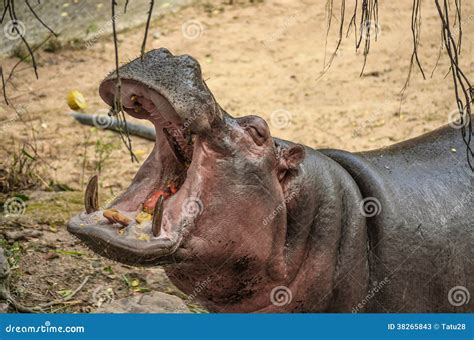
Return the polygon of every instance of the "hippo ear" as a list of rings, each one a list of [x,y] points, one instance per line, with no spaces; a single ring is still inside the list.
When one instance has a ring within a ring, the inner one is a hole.
[[[284,150],[279,160],[277,175],[280,182],[282,181],[289,175],[297,169],[300,163],[304,160],[305,156],[305,150],[303,146],[299,144],[296,144]]]

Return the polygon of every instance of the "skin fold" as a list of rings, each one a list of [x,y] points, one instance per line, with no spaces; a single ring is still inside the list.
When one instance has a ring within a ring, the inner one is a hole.
[[[457,307],[449,299],[450,289],[459,285],[472,292],[473,266],[473,175],[467,166],[461,137],[458,130],[446,126],[426,135],[384,149],[354,154],[337,150],[320,150],[272,137],[267,123],[258,116],[232,117],[219,106],[203,80],[198,62],[190,56],[173,56],[166,48],[151,51],[120,68],[122,102],[125,111],[134,117],[151,121],[156,129],[155,147],[134,178],[128,189],[104,211],[92,207],[69,220],[68,229],[94,251],[113,260],[137,266],[164,266],[167,274],[176,286],[214,312],[473,312],[474,307],[471,301]],[[99,93],[107,104],[113,105],[117,79],[114,71],[101,84]],[[152,220],[139,223],[135,219],[150,202],[156,207]],[[154,203],[166,192],[161,203]],[[116,216],[127,222],[118,224]],[[94,192],[93,182],[87,194]],[[94,202],[93,197],[86,197],[87,202]]]

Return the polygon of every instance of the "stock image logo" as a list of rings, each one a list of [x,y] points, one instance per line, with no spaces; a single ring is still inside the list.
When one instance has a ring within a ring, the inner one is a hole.
[[[11,40],[15,40],[19,39],[23,36],[24,36],[26,32],[26,28],[24,23],[22,21],[16,20],[12,20],[8,22],[7,22],[5,26],[4,27],[4,34],[7,39]]]
[[[280,129],[287,127],[291,124],[292,120],[292,114],[289,112],[285,110],[281,109],[275,111],[270,114],[270,122],[273,127]]]
[[[284,286],[278,286],[273,288],[270,294],[270,300],[272,304],[279,307],[287,305],[291,303],[292,299],[292,293],[290,289],[288,287]]]
[[[200,21],[192,19],[185,22],[183,24],[181,28],[183,37],[189,40],[193,40],[197,39],[202,36],[204,30],[203,26]]]
[[[182,212],[185,216],[190,217],[195,217],[199,216],[202,212],[204,208],[202,201],[198,198],[194,197],[190,197],[185,200],[182,205]]]
[[[363,199],[360,203],[359,208],[361,212],[362,215],[366,217],[373,217],[380,214],[381,210],[382,210],[380,201],[377,198],[373,197],[368,197]]]
[[[115,121],[115,118],[107,115],[95,114],[92,119],[93,123],[94,126],[100,129],[106,129],[114,125]]]
[[[365,39],[377,39],[378,37],[381,33],[381,27],[379,23],[375,21],[371,20],[368,20],[362,25],[361,30],[362,28],[361,34],[364,40]]]
[[[455,109],[448,114],[448,124],[451,128],[455,129],[459,129],[466,128],[470,123],[471,118],[466,109],[461,111],[459,109]]]
[[[450,289],[448,293],[448,300],[451,305],[457,307],[468,304],[470,300],[470,294],[467,288],[463,286],[455,286]]]
[[[26,209],[26,204],[24,200],[19,197],[12,197],[8,199],[5,202],[3,207],[5,216],[18,216],[24,214],[24,213]]]

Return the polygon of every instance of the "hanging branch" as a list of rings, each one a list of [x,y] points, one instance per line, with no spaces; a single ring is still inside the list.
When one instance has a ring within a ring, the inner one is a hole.
[[[5,82],[3,73],[3,69],[1,65],[0,66],[0,75],[2,80],[3,96],[7,106],[8,105],[9,105],[8,99],[7,98]]]
[[[340,47],[342,41],[343,35],[344,22],[345,14],[345,0],[341,0],[341,6],[340,21],[338,38],[335,50],[334,50],[329,59],[328,63],[326,63],[326,57],[327,43],[331,25],[332,20],[333,4],[333,0],[327,0],[326,7],[326,12],[328,16],[327,21],[327,25],[325,45],[324,58],[323,65],[323,69],[322,73],[320,77],[329,69]]]
[[[447,0],[443,0],[443,9],[440,5],[439,0],[435,0],[435,2],[439,16],[442,22],[442,36],[445,47],[450,60],[451,68],[451,73],[453,77],[456,101],[457,106],[460,114],[461,132],[463,140],[466,146],[466,153],[468,164],[472,171],[474,171],[473,155],[473,151],[471,147],[472,133],[472,104],[474,101],[474,89],[470,82],[461,69],[459,65],[458,55],[460,51],[459,47],[456,43],[452,35],[449,22],[449,12]],[[456,7],[457,17],[460,18],[460,3],[456,2],[457,6]],[[458,18],[458,27],[460,27],[461,23]]]
[[[450,60],[450,67],[447,74],[452,74],[454,84],[456,101],[461,118],[461,133],[466,148],[467,160],[470,167],[474,172],[473,150],[471,146],[472,134],[472,116],[471,111],[474,100],[474,89],[459,65],[458,57],[461,52],[462,30],[462,0],[454,0],[455,6],[455,19],[452,27],[457,27],[457,40],[453,36],[449,19],[449,0],[435,0],[436,5],[441,22],[441,43],[436,63],[431,73],[432,76],[438,65],[444,45]],[[355,0],[353,14],[347,28],[346,37],[348,37],[350,31],[354,26],[355,46],[356,51],[363,47],[364,60],[360,76],[363,75],[370,49],[372,29],[375,29],[375,39],[377,39],[378,29],[378,0],[361,0],[360,10],[358,6],[358,0]],[[401,91],[400,107],[414,68],[418,68],[424,80],[426,78],[418,53],[418,48],[420,44],[421,30],[421,0],[413,0],[412,7],[411,25],[413,49],[406,81]],[[345,7],[345,0],[341,0],[341,6],[339,32],[335,49],[327,63],[326,60],[326,48],[322,72],[320,78],[329,69],[340,47],[344,25]],[[326,46],[333,15],[333,0],[327,0],[326,7],[327,19]],[[360,12],[359,27],[357,31],[357,16]],[[441,1],[444,6],[439,6]]]
[[[400,102],[403,100],[404,94],[408,86],[415,63],[420,71],[422,75],[423,79],[426,79],[425,74],[418,55],[418,47],[420,42],[421,26],[421,0],[413,0],[411,22],[411,28],[412,34],[413,46],[407,78],[405,83],[401,91]]]
[[[119,70],[119,63],[118,44],[116,27],[115,6],[117,5],[115,0],[111,0],[112,26],[113,34],[115,57],[115,70],[117,78],[116,90],[114,96],[114,103],[109,115],[117,117],[119,129],[119,134],[122,141],[129,151],[132,163],[138,160],[136,156],[133,151],[132,144],[129,133],[125,114],[123,110],[121,95],[121,80]]]
[[[125,1],[124,10],[124,14],[126,14],[128,5],[129,4],[129,0],[127,0]]]
[[[145,30],[144,37],[141,48],[141,57],[142,59],[145,52],[146,44],[148,33],[150,23],[154,5],[154,0],[151,0],[150,3],[146,25]]]
[[[372,32],[372,28],[375,32],[375,40],[377,39],[378,33],[378,0],[362,0],[360,11],[360,29],[358,33],[357,28],[357,14],[359,10],[358,1],[356,0],[354,7],[353,14],[347,28],[346,37],[348,36],[351,28],[354,27],[355,48],[357,52],[364,41],[363,50],[364,60],[360,75],[362,76],[366,65],[367,59],[370,49],[370,43]],[[326,51],[323,66],[323,70],[320,76],[324,75],[330,67],[340,47],[343,37],[345,18],[345,0],[341,0],[340,18],[338,37],[336,47],[331,55],[328,62],[326,64]],[[326,40],[326,46],[332,21],[333,11],[333,0],[328,0],[326,4],[327,21]]]
[[[359,40],[356,44],[356,50],[358,50],[360,46],[363,39],[364,39],[364,52],[363,50],[364,59],[362,68],[360,76],[362,76],[367,62],[367,58],[370,50],[371,37],[371,33],[372,25],[374,26],[375,36],[375,40],[377,40],[378,32],[378,0],[363,0],[362,5],[362,9],[360,25],[361,29],[360,30]]]
[[[24,32],[20,32],[20,31],[17,26],[18,19],[15,12],[14,4],[14,0],[7,0],[8,4],[9,3],[8,7],[8,11],[10,16],[10,18],[13,23],[13,25],[12,30],[16,32],[20,37],[20,38],[24,44],[27,49],[32,60],[33,67],[36,78],[39,79],[37,68],[36,60],[33,52],[30,46],[24,37]]]
[[[29,56],[30,55],[25,55],[27,56],[22,57],[12,68],[5,82],[7,84],[11,79],[17,67],[23,63]],[[34,53],[42,47],[52,36],[53,35],[50,35],[37,46],[33,49],[32,48],[32,53]]]
[[[56,37],[58,37],[58,33],[57,35],[46,23],[45,24],[42,20],[37,14],[29,3],[29,1],[27,0],[25,0],[25,2],[27,6],[31,12],[35,17],[43,26],[44,27],[49,31]]]
[[[15,9],[15,5],[14,0],[4,0],[4,9],[0,22],[2,25],[6,17],[7,13],[13,25],[12,27],[12,31],[19,36],[28,51],[28,55],[21,58],[19,62],[12,68],[8,77],[5,82],[3,71],[3,69],[1,73],[2,79],[2,84],[3,96],[5,101],[8,106],[9,103],[6,92],[6,86],[12,75],[17,66],[27,59],[29,57],[31,58],[34,71],[36,78],[39,79],[37,65],[35,57],[34,52],[47,41],[51,37],[49,37],[42,43],[38,46],[32,49],[27,41],[24,36],[24,32],[20,32],[17,26],[19,21],[16,15]],[[40,23],[45,28],[55,36],[58,36],[38,15],[34,9],[27,0],[24,0],[28,8],[33,15]],[[41,2],[38,0],[38,4]],[[1,65],[0,68],[1,71]]]

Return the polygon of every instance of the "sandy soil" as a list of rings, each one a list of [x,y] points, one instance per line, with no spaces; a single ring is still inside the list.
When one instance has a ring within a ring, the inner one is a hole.
[[[380,5],[380,22],[378,40],[373,39],[364,77],[359,76],[363,62],[363,54],[354,52],[353,38],[346,39],[328,72],[320,78],[325,56],[325,19],[324,2],[280,0],[251,3],[239,0],[228,6],[228,1],[213,1],[196,4],[152,22],[147,49],[166,47],[176,54],[190,54],[200,61],[205,79],[221,106],[234,116],[257,114],[268,120],[273,135],[319,148],[328,147],[358,151],[381,147],[416,136],[448,123],[449,115],[455,108],[452,79],[445,76],[448,69],[447,57],[442,55],[436,72],[430,77],[438,55],[440,34],[438,18],[430,2],[424,3],[420,55],[427,77],[425,81],[416,69],[404,98],[400,103],[400,91],[406,81],[412,45],[410,32],[411,0],[384,2]],[[2,159],[10,158],[12,140],[17,144],[31,136],[30,126],[34,127],[39,154],[48,164],[45,180],[67,185],[76,190],[82,190],[86,179],[101,165],[101,185],[103,196],[110,197],[124,190],[139,165],[130,163],[127,152],[115,134],[79,125],[66,114],[69,110],[65,98],[69,90],[80,90],[89,102],[86,112],[95,113],[108,111],[97,92],[99,82],[114,66],[113,44],[110,38],[103,38],[85,50],[61,50],[54,53],[41,52],[38,58],[40,63],[39,80],[35,81],[31,69],[18,72],[9,91],[13,104],[24,112],[23,118],[29,125],[22,123],[11,108],[0,104],[2,143],[8,147],[0,152]],[[32,281],[29,293],[19,292],[20,300],[30,304],[47,300],[44,293],[77,287],[88,268],[98,261],[97,268],[111,267],[113,272],[126,273],[132,271],[142,276],[142,284],[146,284],[148,275],[163,275],[146,269],[132,269],[95,257],[64,231],[67,216],[63,216],[51,241],[56,249],[79,251],[88,257],[59,253],[54,269],[50,267],[50,258],[34,256],[36,249],[29,244],[23,245],[25,255],[17,264],[24,275],[18,275],[17,284]],[[103,282],[122,289],[122,295],[136,292],[111,274],[103,271],[76,296],[83,301],[63,308],[74,311],[85,311],[94,309],[90,297],[94,289]],[[120,58],[124,62],[138,55],[143,35],[143,27],[120,33]],[[473,39],[464,39],[462,62],[467,74],[474,74]],[[464,38],[474,35],[474,5],[465,3]],[[133,145],[140,159],[144,159],[153,146],[150,142],[134,138]],[[38,222],[35,213],[26,211],[46,236],[49,232],[50,219]],[[328,56],[336,44],[335,26],[328,40]],[[97,150],[111,151],[106,161],[100,161]],[[76,203],[66,214],[71,215],[82,208]],[[12,59],[1,62],[8,70],[16,61]],[[33,256],[36,268],[29,274],[23,270],[32,264]],[[147,284],[153,288],[165,287],[167,283]],[[56,289],[47,284],[34,284],[50,279]],[[51,253],[45,245],[40,252]],[[186,27],[198,30],[185,33]]]

